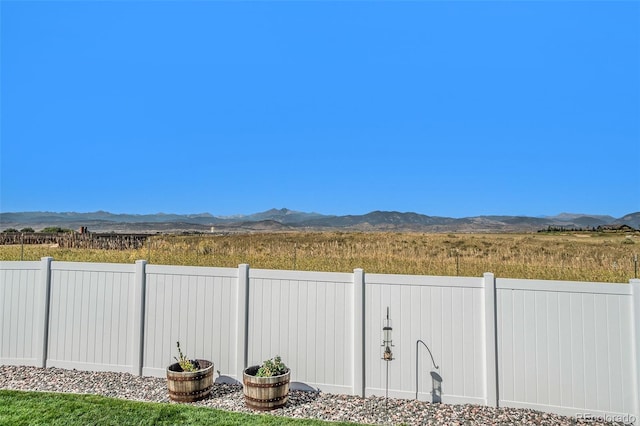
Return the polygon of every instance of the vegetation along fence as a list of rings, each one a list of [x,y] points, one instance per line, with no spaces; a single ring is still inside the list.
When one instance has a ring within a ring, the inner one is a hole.
[[[121,250],[138,249],[142,248],[149,237],[149,234],[129,234],[107,233],[88,233],[66,232],[53,233],[19,232],[2,232],[0,235],[0,245],[22,245],[45,244],[53,244],[59,247],[65,248]]]
[[[138,375],[162,376],[176,354],[175,342],[179,340],[188,356],[212,360],[222,375],[217,380],[239,380],[243,368],[279,354],[292,369],[292,381],[328,392],[366,396],[376,395],[424,400],[528,408],[572,416],[599,416],[640,422],[640,280],[633,279],[627,284],[615,284],[494,278],[490,272],[476,278],[374,274],[365,274],[361,268],[347,273],[250,269],[247,264],[226,268],[151,265],[141,259],[134,264],[59,262],[47,257],[37,261],[0,261],[0,363],[132,373]],[[389,310],[393,360],[383,361],[383,322]]]

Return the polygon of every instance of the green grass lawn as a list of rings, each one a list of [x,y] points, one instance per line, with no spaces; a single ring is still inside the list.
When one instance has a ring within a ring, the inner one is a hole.
[[[92,395],[86,395],[0,390],[0,425],[149,425],[243,425],[248,424],[271,425],[346,425],[350,423],[333,423],[316,420],[293,419],[268,415],[259,415],[231,412],[182,404],[156,403],[131,401]]]

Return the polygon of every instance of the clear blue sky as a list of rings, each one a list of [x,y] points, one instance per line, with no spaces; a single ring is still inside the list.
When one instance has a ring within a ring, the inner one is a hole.
[[[108,211],[118,213],[179,213],[246,214],[279,207],[330,214],[360,214],[375,210],[394,210],[455,217],[495,214],[536,216],[573,212],[619,216],[640,210],[640,1],[587,1],[413,1],[409,2],[321,1],[227,2],[93,1],[1,1],[1,10],[1,211]]]

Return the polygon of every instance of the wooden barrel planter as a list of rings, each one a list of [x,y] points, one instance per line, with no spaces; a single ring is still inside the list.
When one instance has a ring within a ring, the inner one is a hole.
[[[197,360],[202,369],[192,372],[183,371],[178,363],[171,364],[167,369],[167,385],[169,392],[169,396],[171,400],[181,402],[192,402],[204,399],[210,395],[213,385],[213,372],[214,366],[212,362],[204,360]]]
[[[271,410],[282,407],[286,404],[288,398],[290,378],[290,370],[281,375],[269,377],[255,377],[260,366],[252,366],[244,370],[243,377],[243,390],[245,398],[245,404],[252,409],[261,410]]]

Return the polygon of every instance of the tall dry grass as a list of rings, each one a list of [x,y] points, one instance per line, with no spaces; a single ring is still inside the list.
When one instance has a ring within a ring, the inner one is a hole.
[[[362,268],[369,273],[478,276],[485,272],[494,272],[497,277],[602,282],[626,282],[635,275],[634,258],[640,251],[640,234],[569,234],[452,234],[317,232],[313,233],[270,233],[212,236],[155,236],[149,240],[146,247],[138,250],[117,251],[68,249],[43,246],[25,246],[22,255],[20,246],[0,246],[0,260],[36,260],[44,256],[51,256],[57,260],[94,262],[131,263],[138,259],[145,259],[154,264],[236,267],[239,263],[248,263],[253,268],[351,272],[355,268]]]

